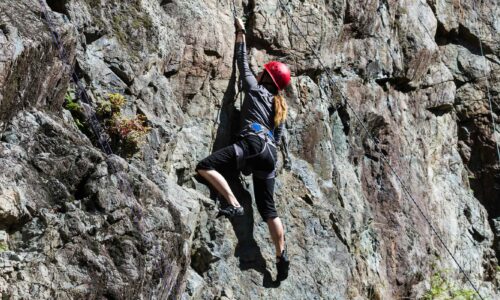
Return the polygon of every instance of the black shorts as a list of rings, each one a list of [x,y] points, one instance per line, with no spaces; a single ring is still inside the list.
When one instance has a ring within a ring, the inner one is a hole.
[[[249,135],[235,143],[243,150],[243,157],[247,166],[250,166],[254,173],[252,177],[253,179],[255,199],[258,210],[264,221],[278,217],[273,196],[274,192],[274,188],[275,178],[262,178],[262,176],[256,176],[256,173],[269,173],[274,172],[276,166],[277,152],[275,146],[268,146],[267,150],[261,153],[265,145],[265,141],[257,136]],[[231,171],[237,170],[239,165],[237,161],[236,151],[234,145],[230,145],[215,152],[198,163],[195,170],[215,170],[224,173]]]

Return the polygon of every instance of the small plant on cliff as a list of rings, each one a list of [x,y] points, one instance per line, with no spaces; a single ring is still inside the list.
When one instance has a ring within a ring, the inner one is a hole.
[[[114,93],[108,95],[107,99],[99,101],[96,112],[101,117],[105,119],[110,119],[116,116],[121,114],[121,108],[125,105],[125,100],[124,96],[118,93]]]
[[[106,99],[100,100],[96,109],[97,114],[102,120],[111,138],[111,142],[112,148],[122,154],[127,156],[137,152],[140,146],[145,140],[146,135],[149,133],[150,129],[146,124],[147,120],[145,116],[141,114],[138,114],[132,117],[122,116],[121,110],[127,101],[124,96],[118,93],[109,94]]]
[[[119,109],[121,109],[125,103],[125,97],[122,95],[118,93],[112,93],[114,94],[109,94],[108,99],[109,97],[109,102],[111,103],[113,111],[119,111]]]
[[[82,110],[82,108],[80,104],[74,100],[74,91],[70,89],[69,89],[66,94],[64,99],[65,99],[63,107],[71,112],[81,112]]]
[[[83,111],[83,107],[81,105],[78,101],[75,101],[75,91],[72,89],[68,89],[64,99],[65,99],[63,106],[63,107],[71,112],[73,118],[76,125],[80,130],[86,134],[88,134],[89,133],[84,124],[85,124],[85,115]]]
[[[146,126],[147,119],[144,115],[140,114],[130,118],[121,116],[115,116],[111,122],[110,131],[112,136],[117,137],[118,143],[119,148],[126,153],[136,152],[142,143],[144,143],[146,135],[150,132],[150,127]]]
[[[0,242],[0,253],[3,252],[8,251],[9,249],[7,244],[3,242]]]
[[[424,294],[424,298],[425,300],[429,300],[438,299],[444,296],[445,294],[449,289],[449,284],[442,273],[438,272],[437,272],[432,275],[431,280],[431,288]]]
[[[476,294],[474,290],[462,288],[458,288],[452,283],[447,279],[448,271],[444,270],[434,272],[431,278],[431,285],[430,289],[425,292],[423,299],[428,300],[439,300],[443,299],[464,300],[474,300],[479,299]]]
[[[97,7],[101,5],[101,0],[87,0],[87,2],[90,6],[91,7]]]

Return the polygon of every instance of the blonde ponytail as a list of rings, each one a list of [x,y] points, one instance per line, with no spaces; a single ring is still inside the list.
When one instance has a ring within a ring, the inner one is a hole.
[[[274,102],[275,114],[274,119],[275,127],[279,126],[282,123],[286,120],[287,112],[288,109],[286,101],[282,94],[281,93],[279,94],[274,96]]]

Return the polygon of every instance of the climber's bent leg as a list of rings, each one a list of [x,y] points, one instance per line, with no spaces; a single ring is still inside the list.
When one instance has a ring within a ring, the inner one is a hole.
[[[221,175],[220,171],[225,170],[232,170],[236,169],[236,154],[233,146],[231,145],[217,151],[200,161],[196,167],[196,171],[214,187],[226,200],[228,204],[239,207],[240,205],[225,178]]]
[[[198,173],[210,183],[226,200],[230,205],[234,206],[239,207],[240,205],[233,193],[224,177],[218,172],[214,170],[208,170],[198,169]]]

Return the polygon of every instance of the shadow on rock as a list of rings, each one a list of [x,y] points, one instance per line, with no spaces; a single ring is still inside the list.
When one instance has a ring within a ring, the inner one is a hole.
[[[229,79],[227,87],[223,96],[222,103],[217,114],[217,120],[219,124],[215,138],[213,143],[212,152],[214,152],[234,142],[235,137],[238,133],[239,129],[239,112],[234,105],[237,95],[235,86],[237,81],[236,74],[236,69],[237,67],[235,61],[233,60],[232,72]]]
[[[239,267],[241,271],[246,270],[253,269],[262,274],[263,276],[263,287],[270,288],[279,286],[279,282],[273,281],[271,274],[267,268],[266,262],[254,237],[254,217],[252,203],[252,196],[244,187],[239,178],[239,172],[235,172],[225,173],[224,175],[237,199],[244,208],[245,212],[243,216],[234,218],[230,220],[238,242],[235,249],[235,256],[239,258]]]

